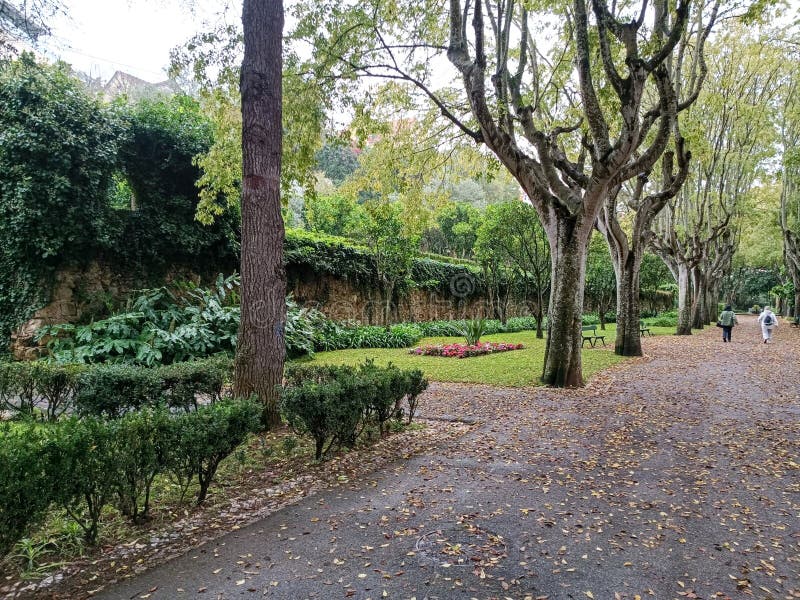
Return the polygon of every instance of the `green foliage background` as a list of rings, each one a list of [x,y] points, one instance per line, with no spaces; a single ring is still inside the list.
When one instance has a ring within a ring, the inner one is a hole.
[[[184,97],[145,101],[132,107],[123,103],[108,106],[89,96],[63,63],[52,66],[40,64],[27,54],[17,60],[0,63],[0,239],[0,339],[7,340],[11,331],[47,302],[57,268],[72,265],[82,266],[93,260],[105,262],[137,283],[158,282],[170,268],[185,266],[201,274],[236,269],[237,222],[234,215],[223,216],[210,226],[202,226],[194,220],[198,197],[194,185],[200,173],[192,164],[192,157],[207,148],[211,139],[211,128],[194,101]],[[118,207],[127,192],[133,193],[132,210]]]
[[[43,292],[56,267],[64,261],[79,259],[85,252],[83,241],[104,239],[105,193],[110,183],[116,161],[117,141],[121,127],[117,119],[97,102],[87,97],[63,64],[45,68],[37,64],[31,55],[23,55],[18,61],[0,63],[0,240],[0,328],[5,334],[28,315],[31,307],[43,303]]]

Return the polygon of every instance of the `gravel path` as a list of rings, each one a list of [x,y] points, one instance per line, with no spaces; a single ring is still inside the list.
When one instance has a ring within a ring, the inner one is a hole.
[[[246,598],[302,599],[307,598],[527,599],[800,598],[800,388],[797,378],[800,361],[800,331],[782,323],[772,344],[762,344],[754,319],[745,317],[734,331],[734,343],[723,344],[715,327],[690,337],[663,336],[644,340],[646,356],[605,372],[581,390],[505,389],[447,384],[432,385],[421,410],[428,417],[460,416],[479,420],[481,427],[431,453],[404,461],[351,485],[321,492],[140,575],[110,586],[92,597],[105,599]]]

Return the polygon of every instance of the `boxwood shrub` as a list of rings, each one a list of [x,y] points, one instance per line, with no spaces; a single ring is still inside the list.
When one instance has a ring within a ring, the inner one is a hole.
[[[428,386],[420,370],[402,370],[392,365],[377,368],[370,360],[358,367],[340,366],[290,365],[287,369],[287,383],[282,393],[281,411],[289,426],[298,433],[311,435],[315,444],[315,459],[322,460],[333,447],[352,447],[367,426],[374,423],[383,435],[386,431],[386,425],[389,420],[402,415],[402,400],[406,398],[409,405],[409,421],[413,416],[419,394]]]
[[[141,521],[150,510],[150,490],[156,476],[180,477],[186,490],[195,482],[198,486],[197,503],[204,502],[221,461],[235,451],[250,433],[258,430],[261,405],[251,400],[224,400],[214,404],[204,405],[189,413],[147,408],[110,419],[95,416],[66,418],[54,423],[0,422],[0,557],[7,553],[16,541],[27,535],[43,518],[51,507],[60,506],[80,525],[89,544],[97,541],[101,516],[106,507],[113,505],[135,522]]]
[[[206,359],[150,368],[124,364],[64,365],[44,361],[26,362],[0,362],[0,409],[17,419],[36,418],[53,421],[66,413],[119,417],[128,412],[144,407],[165,406],[173,410],[197,410],[198,404],[218,401],[222,396],[224,384],[231,378],[232,360],[224,356]]]

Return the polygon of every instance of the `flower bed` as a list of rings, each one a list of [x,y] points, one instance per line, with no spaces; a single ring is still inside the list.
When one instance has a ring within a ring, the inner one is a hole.
[[[521,343],[492,343],[488,342],[473,345],[469,345],[457,343],[445,345],[431,345],[414,348],[409,351],[412,354],[423,356],[438,356],[460,358],[465,358],[507,351],[523,349],[524,345]]]

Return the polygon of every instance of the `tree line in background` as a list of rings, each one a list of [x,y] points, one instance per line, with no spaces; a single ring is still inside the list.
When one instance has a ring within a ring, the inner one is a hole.
[[[357,189],[360,195],[398,204],[404,209],[435,201],[443,188],[432,186],[429,174],[469,144],[485,165],[495,164],[521,188],[534,205],[552,257],[548,308],[551,326],[544,381],[558,386],[580,383],[579,323],[585,288],[585,259],[595,224],[606,234],[617,279],[618,330],[616,348],[619,354],[639,354],[639,264],[647,248],[660,254],[674,272],[681,300],[681,333],[704,325],[715,310],[743,227],[742,208],[754,185],[763,186],[770,169],[763,151],[770,143],[761,135],[786,71],[777,74],[768,61],[783,54],[785,32],[769,31],[762,25],[774,16],[768,4],[719,1],[701,4],[660,2],[652,9],[574,1],[533,8],[518,2],[467,4],[451,3],[448,12],[428,3],[375,3],[344,9],[336,3],[291,3],[297,26],[288,33],[289,59],[284,62],[284,82],[302,81],[292,96],[283,98],[289,112],[318,98],[321,112],[344,107],[355,115],[347,134],[350,139],[386,141],[387,152],[375,157]],[[190,68],[214,91],[224,79],[207,78],[208,66],[222,64],[236,74],[236,60],[214,53],[237,47],[237,32],[230,29],[200,35],[175,57],[177,68]],[[436,58],[446,56],[457,75],[443,88]],[[299,40],[313,47],[313,58],[302,60],[292,54],[291,42]],[[284,133],[293,137],[293,121],[284,121]],[[456,233],[468,238],[470,227],[461,225]],[[759,47],[767,50],[768,59],[757,61]],[[351,82],[384,80],[384,84],[360,85]]]

